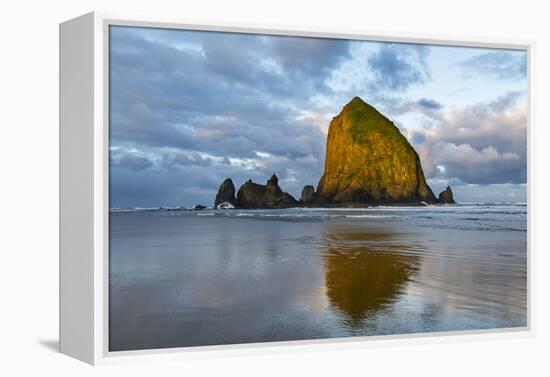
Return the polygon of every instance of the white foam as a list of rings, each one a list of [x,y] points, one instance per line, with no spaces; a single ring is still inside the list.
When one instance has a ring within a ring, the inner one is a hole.
[[[221,203],[216,206],[216,209],[235,209],[235,206],[229,202],[226,201]]]

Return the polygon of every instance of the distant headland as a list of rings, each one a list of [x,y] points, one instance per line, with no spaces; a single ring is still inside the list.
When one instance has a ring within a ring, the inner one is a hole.
[[[366,207],[376,205],[407,205],[448,204],[455,203],[452,190],[448,187],[436,197],[427,183],[423,172],[418,154],[394,124],[377,110],[358,97],[354,97],[331,122],[328,133],[324,171],[316,189],[311,185],[306,185],[303,189],[299,201],[280,188],[275,174],[263,185],[248,180],[236,191],[232,181],[229,177],[221,184],[214,203],[215,208],[266,209],[275,208],[308,207]]]

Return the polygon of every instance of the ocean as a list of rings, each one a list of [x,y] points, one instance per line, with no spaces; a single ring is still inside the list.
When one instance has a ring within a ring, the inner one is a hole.
[[[527,208],[525,203],[474,203],[442,206],[310,209],[302,208],[271,210],[197,210],[112,209],[110,215],[109,280],[109,347],[110,351],[331,338],[391,334],[429,333],[443,331],[523,327],[527,325]]]

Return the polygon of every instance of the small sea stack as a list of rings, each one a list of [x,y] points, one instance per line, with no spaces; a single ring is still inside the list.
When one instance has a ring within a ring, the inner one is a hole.
[[[442,204],[456,204],[455,200],[454,202],[453,194],[452,190],[450,186],[447,186],[445,190],[440,193],[438,197],[438,202]]]
[[[278,179],[275,174],[268,180],[266,185],[257,184],[249,180],[240,187],[237,194],[237,203],[236,208],[247,209],[271,209],[297,207],[299,203],[294,197],[280,188],[278,184]]]
[[[217,194],[215,199],[214,208],[222,207],[225,208],[230,208],[236,206],[235,187],[233,182],[230,178],[226,178],[220,186]]]
[[[300,200],[303,204],[307,204],[313,202],[316,198],[315,188],[311,185],[307,185],[303,187]]]

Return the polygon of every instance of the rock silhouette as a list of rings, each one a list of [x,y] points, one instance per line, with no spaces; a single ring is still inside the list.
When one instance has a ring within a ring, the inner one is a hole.
[[[440,193],[438,197],[438,202],[444,204],[455,204],[454,198],[453,197],[453,193],[450,186],[447,186],[445,190]]]
[[[281,208],[298,207],[298,203],[292,195],[282,191],[278,184],[278,179],[275,174],[268,180],[266,185],[257,184],[249,180],[242,185],[238,190],[236,207],[244,209]]]
[[[302,203],[310,203],[314,201],[316,196],[314,187],[311,185],[306,185],[302,190],[301,195],[301,199]]]
[[[231,205],[235,206],[236,202],[235,193],[235,187],[232,180],[228,178],[221,184],[215,199],[214,208],[217,208],[221,204],[226,202],[231,204]]]

